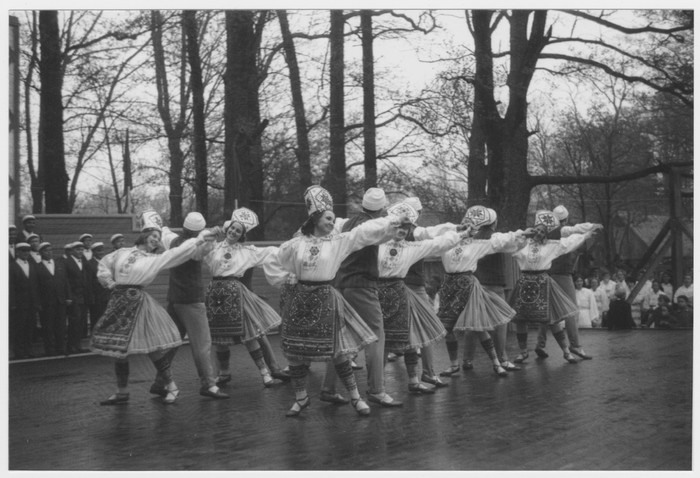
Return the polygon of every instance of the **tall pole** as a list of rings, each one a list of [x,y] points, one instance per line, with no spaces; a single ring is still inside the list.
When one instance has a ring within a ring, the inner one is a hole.
[[[10,223],[16,223],[19,216],[20,180],[20,129],[19,125],[20,105],[20,81],[19,58],[20,49],[19,38],[19,19],[14,16],[9,16],[9,85],[10,89],[9,104],[9,154],[8,158],[9,186],[8,218]]]
[[[672,257],[672,272],[675,286],[678,287],[682,282],[684,270],[683,269],[683,241],[680,223],[682,220],[682,211],[681,178],[677,167],[671,167],[669,176],[670,194],[670,209],[671,221],[672,249],[671,253]]]

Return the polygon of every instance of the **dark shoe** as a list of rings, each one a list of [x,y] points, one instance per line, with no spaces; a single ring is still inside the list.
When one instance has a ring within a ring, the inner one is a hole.
[[[471,370],[474,368],[473,363],[471,360],[464,360],[462,366],[463,369],[466,370]]]
[[[167,396],[167,391],[162,384],[161,384],[154,382],[151,386],[149,392],[149,393],[163,397]]]
[[[221,374],[217,377],[216,381],[216,385],[219,386],[224,385],[231,381],[232,379],[232,375],[230,374]]]
[[[447,387],[449,384],[441,381],[437,376],[433,377],[430,376],[425,373],[423,373],[421,377],[421,381],[434,385],[437,388]]]
[[[283,383],[281,380],[276,379],[272,378],[272,376],[268,374],[262,376],[264,386],[267,388],[270,388]]]
[[[460,371],[460,366],[458,365],[452,365],[447,369],[441,372],[440,373],[439,375],[443,377],[450,377],[456,374]]]
[[[529,354],[526,350],[525,352],[521,352],[514,360],[514,363],[518,364],[520,363],[524,363],[527,359],[529,356]]]
[[[500,365],[493,365],[493,369],[497,376],[498,375],[500,377],[507,377],[507,371]]]
[[[353,360],[351,360],[351,366],[353,370],[361,370],[364,368],[360,366]]]
[[[379,404],[384,407],[390,408],[395,407],[399,407],[403,406],[403,402],[395,400],[386,393],[380,395],[372,394],[368,392],[367,395],[368,401]]]
[[[507,371],[517,371],[521,370],[521,367],[519,367],[512,363],[508,361],[503,361],[505,362],[501,362],[501,366]]]
[[[320,394],[320,400],[322,401],[339,405],[342,405],[350,403],[350,400],[346,399],[341,395],[337,393],[332,393],[328,391],[322,390]]]
[[[304,409],[309,407],[310,403],[310,399],[308,395],[304,399],[300,400],[296,400],[292,407],[286,413],[286,417],[294,417],[299,415]]]
[[[217,391],[213,391],[208,388],[200,388],[199,394],[202,396],[217,399],[229,399],[230,397],[229,395],[223,392],[219,389],[217,387]]]
[[[570,352],[584,360],[591,360],[593,357],[585,353],[582,348],[578,348],[578,349],[571,347],[570,348]]]
[[[573,354],[569,353],[565,353],[567,354],[564,354],[564,359],[568,362],[572,364],[574,364],[578,363],[577,359],[575,358]]]
[[[124,404],[128,402],[129,398],[129,393],[116,393],[105,400],[100,402],[100,405],[105,406],[109,406],[113,405]]]
[[[370,413],[370,409],[366,402],[360,398],[358,399],[352,399],[351,402],[353,407],[360,416],[368,416]]]
[[[409,392],[417,394],[434,394],[435,392],[435,388],[431,388],[424,385],[420,383],[410,383],[409,382],[408,387]]]
[[[285,382],[289,382],[291,379],[291,377],[288,372],[286,372],[283,370],[276,370],[271,372],[271,376],[276,379],[281,380]]]
[[[535,347],[535,352],[538,357],[542,359],[548,358],[549,356],[547,352],[543,349],[538,347],[536,349]]]

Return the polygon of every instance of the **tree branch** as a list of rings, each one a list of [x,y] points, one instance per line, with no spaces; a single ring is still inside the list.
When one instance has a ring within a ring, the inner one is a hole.
[[[670,171],[672,167],[693,167],[693,161],[688,162],[668,163],[661,164],[633,172],[614,176],[552,176],[548,175],[538,176],[530,176],[529,180],[531,187],[539,185],[554,184],[558,185],[569,184],[587,184],[594,183],[601,184],[622,182],[640,178],[657,173],[666,173]]]

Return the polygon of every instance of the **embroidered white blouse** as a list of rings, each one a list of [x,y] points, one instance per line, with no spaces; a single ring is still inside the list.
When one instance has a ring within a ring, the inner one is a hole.
[[[97,278],[104,287],[111,289],[116,285],[137,285],[146,286],[152,282],[161,270],[171,268],[181,264],[190,259],[197,251],[197,238],[190,238],[179,246],[159,254],[148,253],[136,247],[125,248],[119,249],[103,257],[98,264]]]
[[[334,278],[343,260],[353,252],[369,245],[382,243],[392,238],[395,232],[393,221],[386,217],[382,217],[367,221],[348,232],[333,234],[324,237],[306,236],[298,236],[282,244],[277,254],[279,262],[286,273],[292,272],[298,280],[313,281],[328,281]]]
[[[522,271],[545,271],[550,269],[552,261],[556,258],[564,254],[574,251],[584,243],[591,235],[593,231],[582,234],[572,234],[559,240],[547,240],[542,243],[538,243],[531,239],[527,239],[525,247],[512,254],[514,258]]]
[[[259,247],[242,243],[230,244],[225,240],[216,244],[211,252],[204,257],[203,262],[208,265],[211,272],[214,277],[242,277],[247,269],[262,265],[273,257],[278,248],[274,246],[266,247]]]
[[[456,246],[443,253],[441,257],[444,269],[447,273],[468,272],[472,272],[476,270],[478,260],[487,255],[499,252],[516,252],[526,244],[526,240],[523,235],[523,231],[519,230],[518,231],[505,233],[495,233],[488,239],[475,239],[471,237],[462,239]]]
[[[404,240],[398,241],[394,240],[381,244],[378,251],[378,263],[379,277],[384,278],[404,278],[412,265],[416,262],[426,257],[437,255],[454,246],[460,241],[460,237],[455,231],[447,231],[433,239],[414,241],[408,242]]]

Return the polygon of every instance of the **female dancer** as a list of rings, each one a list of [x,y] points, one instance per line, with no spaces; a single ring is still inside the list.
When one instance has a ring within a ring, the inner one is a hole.
[[[391,238],[401,221],[395,218],[379,218],[368,221],[346,233],[332,234],[335,216],[332,211],[333,205],[330,194],[321,187],[312,187],[305,192],[305,200],[309,217],[302,227],[302,235],[282,244],[278,252],[278,258],[284,268],[295,274],[297,281],[292,294],[283,312],[282,339],[283,352],[290,362],[290,373],[295,390],[295,402],[286,415],[290,417],[296,416],[311,403],[306,390],[306,378],[310,362],[333,360],[338,374],[350,394],[352,407],[362,416],[369,415],[369,406],[360,397],[349,356],[378,339],[334,287],[330,284],[344,259],[352,252],[368,245],[378,244]]]
[[[552,280],[547,272],[555,258],[576,249],[598,229],[603,227],[598,225],[583,234],[575,233],[557,240],[546,240],[547,232],[559,227],[559,222],[551,211],[541,210],[536,212],[534,228],[527,231],[531,238],[527,240],[525,247],[513,254],[522,272],[514,290],[511,303],[518,313],[513,320],[517,324],[516,334],[521,353],[515,360],[516,364],[528,358],[527,341],[527,330],[528,322],[547,324],[563,352],[564,358],[570,363],[578,363],[570,351],[563,324],[564,318],[578,314],[577,306],[568,297],[558,284]]]
[[[386,210],[389,215],[397,218],[405,216],[411,221],[398,228],[393,239],[380,245],[378,250],[379,298],[383,314],[385,337],[385,352],[403,353],[409,380],[408,390],[413,393],[435,393],[435,388],[426,386],[419,382],[417,370],[418,360],[417,350],[440,340],[446,333],[445,328],[433,311],[431,304],[424,301],[404,283],[407,272],[414,263],[426,257],[439,254],[457,244],[462,236],[453,231],[448,231],[434,239],[409,242],[405,240],[410,229],[418,218],[418,214],[413,207],[405,203],[397,203]]]
[[[438,314],[447,330],[446,343],[451,366],[440,375],[450,376],[461,370],[458,361],[458,343],[454,332],[465,332],[469,334],[476,334],[492,362],[494,372],[500,376],[507,376],[507,372],[502,366],[495,350],[494,341],[488,333],[500,325],[508,323],[516,312],[500,297],[492,291],[484,289],[474,275],[478,260],[487,255],[499,252],[512,252],[525,245],[524,231],[505,233],[493,233],[489,239],[475,239],[471,237],[483,226],[490,223],[488,209],[482,206],[473,206],[466,212],[463,223],[467,225],[468,236],[453,248],[442,254],[442,260],[446,275],[440,290],[440,308]]]
[[[160,246],[162,219],[153,211],[143,212],[141,234],[133,247],[119,249],[102,258],[98,267],[97,277],[102,285],[112,291],[105,313],[96,323],[91,339],[91,350],[99,354],[114,357],[118,391],[106,400],[102,401],[100,405],[114,405],[128,402],[129,397],[128,386],[129,366],[128,355],[146,353],[154,363],[160,380],[165,386],[164,403],[169,404],[175,401],[179,393],[171,374],[169,349],[181,345],[180,334],[175,324],[166,312],[143,288],[152,282],[161,270],[174,267],[189,260],[206,241],[214,238],[211,232],[205,229],[195,238],[188,239],[179,246],[160,254],[151,253]]]
[[[260,372],[264,386],[269,387],[281,382],[272,377],[270,371],[265,363],[263,352],[256,339],[281,323],[281,319],[274,309],[241,283],[245,271],[251,267],[260,266],[277,252],[277,247],[258,248],[252,245],[245,245],[245,234],[258,225],[257,215],[246,207],[234,210],[230,221],[224,223],[225,239],[215,245],[214,249],[204,257],[204,261],[210,268],[213,278],[207,289],[205,301],[212,339],[212,343],[215,347],[219,370],[217,385],[223,385],[231,380],[230,365],[230,345],[244,343]]]

